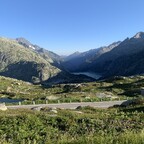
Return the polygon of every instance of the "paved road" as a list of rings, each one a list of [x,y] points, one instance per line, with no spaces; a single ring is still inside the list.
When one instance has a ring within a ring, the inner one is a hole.
[[[86,106],[90,106],[98,108],[107,108],[114,105],[118,104],[119,105],[125,101],[105,101],[103,102],[89,102],[73,103],[67,103],[51,104],[44,104],[28,105],[20,105],[6,106],[10,109],[14,109],[25,108],[30,109],[34,107],[44,107],[57,108],[70,109],[74,109],[78,107],[78,106],[82,106],[82,107]]]

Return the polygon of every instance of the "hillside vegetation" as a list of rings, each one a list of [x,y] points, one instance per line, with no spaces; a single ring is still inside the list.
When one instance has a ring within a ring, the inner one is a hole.
[[[52,87],[41,85],[34,85],[30,83],[25,82],[10,78],[2,77],[0,77],[0,97],[2,98],[6,97],[4,98],[20,99],[27,100],[27,102],[32,102],[30,101],[34,100],[38,103],[43,103],[47,102],[44,100],[48,100],[49,103],[55,103],[59,101],[62,102],[70,102],[91,101],[112,100],[126,99],[129,98],[137,97],[141,96],[141,90],[144,85],[144,76],[140,75],[142,76],[124,77],[114,77],[101,81],[85,83],[69,84],[59,84],[51,86]]]
[[[48,109],[44,109],[40,112],[29,110],[9,110],[5,112],[0,112],[0,143],[3,144],[34,144],[94,144],[144,144],[144,107],[141,106],[141,111],[134,110],[136,108],[130,108],[134,111],[129,111],[129,108],[117,109],[97,109],[89,107],[80,108],[76,110],[65,110],[57,109],[57,114],[52,113]]]

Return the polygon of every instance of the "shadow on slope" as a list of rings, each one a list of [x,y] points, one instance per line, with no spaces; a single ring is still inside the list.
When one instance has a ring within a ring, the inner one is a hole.
[[[92,78],[87,76],[81,75],[77,75],[71,74],[65,71],[62,71],[60,72],[56,75],[43,82],[42,84],[46,86],[46,85],[49,86],[55,84],[60,84],[64,83],[63,84],[71,83],[75,83],[90,82],[94,81],[96,80]]]
[[[15,78],[19,80],[21,80],[34,83],[39,83],[44,80],[49,79],[47,78],[51,75],[47,73],[46,72],[48,71],[44,71],[45,67],[47,67],[47,65],[43,63],[30,62],[26,61],[21,61],[13,64],[11,64],[4,69],[3,72],[0,72],[0,75],[8,77]]]
[[[50,85],[62,83],[72,83],[89,82],[94,81],[94,79],[87,76],[81,75],[74,75],[69,73],[65,71],[54,72],[51,66],[50,68],[49,65],[42,63],[31,62],[25,61],[21,61],[10,65],[3,70],[3,72],[0,72],[0,75],[13,78],[20,80],[21,80],[34,83],[35,84],[40,84],[40,83],[44,85]]]

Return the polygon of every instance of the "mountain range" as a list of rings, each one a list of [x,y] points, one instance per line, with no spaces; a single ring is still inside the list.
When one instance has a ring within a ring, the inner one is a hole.
[[[144,72],[144,32],[139,32],[131,38],[127,38],[123,41],[121,42],[119,41],[112,44],[106,47],[103,47],[96,49],[91,50],[80,54],[73,58],[63,61],[63,65],[68,71],[73,72],[86,72],[84,71],[94,72],[100,74],[104,77],[119,76],[120,75],[126,76],[130,75],[143,74]]]
[[[111,50],[120,44],[120,41],[116,42],[115,42],[108,46],[100,47],[101,48],[92,49],[88,51],[82,53],[76,52],[72,54],[65,58],[62,64],[64,68],[71,72],[87,71],[87,69],[88,65],[89,65],[99,58],[100,56],[107,52]]]
[[[66,71],[60,69],[60,61],[62,61],[60,56],[52,52],[38,46],[31,43],[27,40],[23,38],[12,39],[4,38],[0,38],[0,75],[15,78],[21,80],[30,82],[35,83],[67,83],[76,81],[77,82],[86,81],[90,81],[94,79],[85,76],[81,76],[79,77],[75,75],[71,74]]]
[[[76,73],[85,72],[90,72],[102,75],[102,78],[105,78],[113,76],[126,76],[140,74],[144,74],[144,32],[140,32],[130,38],[127,38],[123,41],[114,42],[108,46],[105,46],[87,51],[82,53],[76,52],[66,57],[62,57],[37,45],[33,44],[24,38],[9,39],[0,37],[0,75],[14,78],[34,83],[62,83],[81,82],[85,82],[92,81],[95,79],[82,75],[75,75],[71,73],[78,72]]]

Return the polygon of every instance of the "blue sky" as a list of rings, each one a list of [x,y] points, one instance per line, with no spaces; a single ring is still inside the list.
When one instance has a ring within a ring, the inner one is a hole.
[[[23,37],[27,39],[33,43],[59,54],[68,54],[72,53],[76,51],[80,51],[80,52],[106,45],[119,40],[123,40],[127,37],[132,37],[136,33],[140,31],[144,31],[144,0],[0,0],[0,36],[12,38]]]

